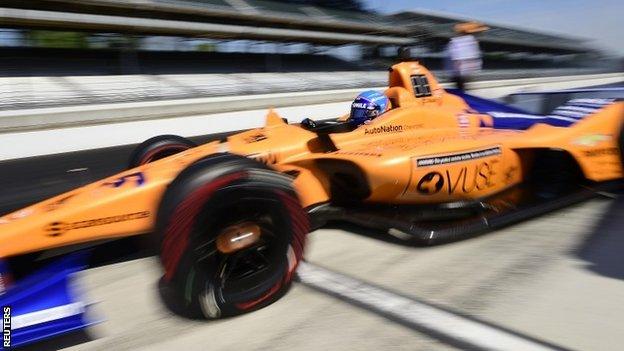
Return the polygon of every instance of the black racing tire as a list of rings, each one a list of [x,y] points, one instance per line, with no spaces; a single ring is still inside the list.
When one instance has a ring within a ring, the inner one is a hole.
[[[165,192],[157,213],[156,230],[159,241],[161,262],[165,272],[161,282],[161,292],[166,291],[169,307],[175,312],[188,317],[212,319],[232,316],[259,309],[276,301],[288,290],[297,266],[302,259],[306,235],[309,231],[309,221],[291,184],[291,178],[269,169],[264,165],[250,159],[229,154],[215,154],[193,164],[178,175]],[[262,228],[259,241],[252,246],[233,253],[227,254],[217,249],[217,237],[224,229],[244,221],[256,223]]]
[[[130,169],[170,156],[197,146],[197,144],[186,138],[175,135],[160,135],[151,138],[138,145],[132,153],[129,159],[128,166]]]

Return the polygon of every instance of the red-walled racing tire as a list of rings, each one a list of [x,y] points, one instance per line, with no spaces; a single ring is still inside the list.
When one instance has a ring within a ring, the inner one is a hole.
[[[291,178],[273,171],[253,160],[229,154],[217,154],[201,160],[187,168],[171,183],[162,200],[157,216],[156,231],[160,241],[160,257],[165,273],[161,281],[175,302],[177,312],[188,316],[212,319],[240,314],[263,307],[279,299],[288,289],[297,266],[302,258],[306,234],[309,230],[308,217],[291,185]]]
[[[186,138],[175,135],[160,135],[149,139],[137,146],[131,155],[128,164],[128,168],[134,168],[181,152],[197,146],[197,144]]]

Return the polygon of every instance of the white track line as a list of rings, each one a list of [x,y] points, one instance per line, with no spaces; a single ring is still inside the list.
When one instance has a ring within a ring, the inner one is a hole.
[[[360,305],[406,324],[438,336],[443,340],[448,340],[464,347],[484,350],[522,350],[526,351],[549,350],[561,350],[560,348],[533,340],[478,321],[473,320],[385,290],[347,276],[324,269],[302,261],[298,269],[298,277],[303,284],[311,287],[345,299],[350,302]]]

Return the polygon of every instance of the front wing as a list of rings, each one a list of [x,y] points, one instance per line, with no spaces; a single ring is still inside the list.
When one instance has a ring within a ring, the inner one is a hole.
[[[17,347],[83,329],[93,324],[86,316],[87,305],[80,299],[80,295],[73,283],[73,274],[82,269],[85,253],[75,253],[75,254],[64,257],[17,282],[14,286],[10,287],[0,298],[0,306],[2,306],[6,324],[6,317],[10,314],[10,347]],[[5,325],[3,342],[7,341],[7,329]]]

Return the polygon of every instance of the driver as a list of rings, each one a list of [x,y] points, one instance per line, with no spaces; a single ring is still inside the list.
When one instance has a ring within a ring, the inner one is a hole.
[[[358,95],[351,106],[351,112],[348,120],[351,125],[356,126],[369,123],[373,119],[381,115],[390,109],[390,101],[385,95],[376,91],[370,90]]]

